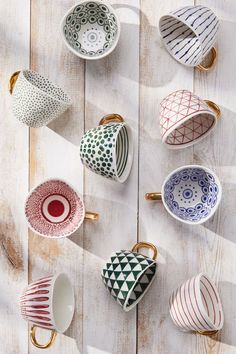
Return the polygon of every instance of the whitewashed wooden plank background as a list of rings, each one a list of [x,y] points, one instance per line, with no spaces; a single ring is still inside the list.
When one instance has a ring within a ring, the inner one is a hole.
[[[236,50],[233,37],[236,30],[236,4],[234,0],[195,0],[195,4],[203,4],[212,8],[222,21],[218,42],[219,60],[213,71],[205,74],[184,67],[175,62],[164,49],[158,34],[158,20],[161,15],[181,5],[194,4],[194,0],[112,0],[122,23],[121,39],[116,49],[108,58],[95,62],[86,62],[77,58],[66,49],[61,40],[59,29],[60,20],[67,9],[76,2],[71,0],[10,0],[0,2],[0,62],[1,106],[2,114],[0,125],[0,202],[1,280],[0,309],[1,313],[0,330],[0,354],[35,354],[41,352],[29,343],[27,324],[19,318],[18,301],[19,294],[29,281],[52,272],[66,271],[73,281],[76,295],[76,312],[71,328],[63,335],[58,336],[56,343],[47,353],[90,354],[177,354],[236,353],[235,331],[236,327],[236,248],[235,243],[236,181],[236,143],[235,139],[236,125],[236,71],[235,64]],[[193,227],[180,224],[168,215],[161,204],[144,201],[144,194],[149,191],[158,191],[165,176],[174,168],[188,163],[198,163],[208,166],[217,172],[223,184],[224,193],[221,205],[214,218],[202,226]],[[28,235],[23,213],[23,204],[28,190],[43,180],[55,176],[66,179],[84,195],[85,207],[100,214],[99,222],[86,222],[79,232],[65,240],[46,240],[32,233]],[[183,151],[168,151],[161,144],[158,122],[158,104],[167,93],[182,88],[193,90],[203,98],[213,100],[221,106],[222,118],[214,133],[200,144]],[[79,157],[79,142],[84,131],[97,125],[102,116],[113,112],[121,114],[133,129],[135,146],[134,163],[130,178],[123,186],[106,180],[83,169]],[[100,279],[100,269],[112,251],[132,247],[137,240],[146,240],[157,245],[159,249],[159,266],[157,278],[152,287],[137,309],[125,314],[110,297]],[[185,279],[201,271],[206,271],[217,283],[221,292],[225,315],[225,326],[222,332],[210,338],[198,335],[181,333],[173,325],[168,314],[168,297],[173,289]],[[73,100],[73,107],[57,120],[47,127],[35,130],[21,125],[12,115],[7,87],[8,78],[15,70],[28,67],[41,73],[63,87]],[[48,335],[41,329],[38,337],[44,341]]]

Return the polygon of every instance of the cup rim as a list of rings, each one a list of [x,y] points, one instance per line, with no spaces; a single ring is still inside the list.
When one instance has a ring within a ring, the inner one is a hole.
[[[197,288],[197,296],[199,300],[199,304],[201,307],[201,312],[202,312],[204,317],[212,328],[211,330],[219,330],[223,327],[224,321],[224,317],[222,305],[218,290],[214,283],[205,273],[201,272],[195,277],[195,281],[196,279],[198,285]],[[220,325],[218,327],[216,326],[208,315],[205,308],[203,303],[201,294],[200,289],[200,282],[202,277],[205,277],[211,285],[218,298],[219,302],[218,305],[220,313],[221,311],[222,316]]]
[[[193,164],[194,165],[187,165],[181,166],[169,173],[165,179],[162,185],[161,192],[162,196],[164,196],[164,189],[165,185],[168,180],[173,174],[186,168],[198,168],[203,170],[210,174],[215,178],[217,185],[219,189],[218,199],[216,204],[207,217],[202,220],[202,219],[195,222],[187,220],[184,220],[177,216],[171,211],[170,212],[169,208],[166,203],[164,198],[162,198],[162,201],[165,208],[170,215],[177,220],[190,225],[196,225],[204,223],[209,219],[211,218],[218,208],[219,205],[222,197],[222,187],[220,181],[218,177],[213,171],[206,167],[205,166]]]
[[[24,213],[27,224],[30,230],[40,236],[44,237],[48,239],[62,239],[68,237],[78,230],[84,221],[85,217],[85,205],[81,194],[69,183],[65,180],[60,178],[49,178],[38,184],[30,190],[28,194],[27,195],[24,205]],[[35,190],[40,186],[46,183],[51,181],[59,181],[64,183],[68,185],[78,196],[83,206],[83,214],[81,219],[75,230],[72,233],[70,232],[62,236],[49,236],[41,233],[35,230],[29,222],[27,217],[26,214],[26,206],[27,202]]]
[[[165,47],[170,55],[179,63],[187,67],[195,67],[200,64],[210,51],[213,46],[213,43],[212,45],[203,56],[203,46],[200,37],[194,28],[193,28],[189,25],[187,21],[185,21],[181,18],[171,12],[168,13],[160,17],[159,22],[159,33],[163,43],[164,43]],[[193,65],[188,64],[180,62],[171,52],[169,48],[164,40],[162,35],[160,26],[162,21],[165,17],[171,17],[186,25],[195,35],[198,38],[200,46],[201,46],[201,57],[199,60],[199,62]],[[181,8],[185,8],[185,6],[183,6],[178,8],[177,8],[173,11],[181,10]],[[208,9],[212,12],[211,8],[207,7],[208,6],[200,5],[203,7]],[[196,8],[196,5],[190,5],[188,7]],[[219,18],[215,15],[217,18],[218,19]]]
[[[165,132],[162,136],[162,141],[168,149],[174,149],[172,150],[183,149],[193,145],[197,143],[203,139],[211,133],[212,129],[216,126],[217,122],[217,118],[214,112],[209,108],[209,110],[205,109],[201,110],[197,112],[191,113],[180,120],[176,121],[174,125]],[[214,119],[212,126],[203,134],[196,139],[193,140],[185,144],[181,145],[171,145],[166,142],[169,136],[172,132],[178,128],[187,121],[188,121],[201,114],[207,114],[213,117]],[[166,97],[171,96],[176,93],[179,92],[186,91],[197,96],[200,101],[205,103],[203,99],[194,93],[193,93],[189,90],[176,90],[163,98],[160,104],[161,106],[162,101],[166,99]]]
[[[56,274],[55,275],[52,279],[52,291],[50,299],[51,306],[52,312],[52,318],[55,330],[59,333],[64,333],[69,327],[72,321],[74,315],[75,307],[75,298],[74,291],[71,280],[70,279],[66,273],[62,272]],[[55,307],[53,303],[53,300],[55,292],[55,284],[59,277],[63,277],[61,276],[65,277],[68,282],[69,287],[70,285],[70,290],[73,296],[72,295],[73,300],[72,307],[73,305],[73,309],[71,313],[70,320],[68,320],[68,324],[63,328],[61,329],[56,326],[55,317]]]
[[[107,123],[110,124],[119,124],[120,126],[116,133],[116,136],[115,147],[112,151],[113,159],[114,162],[115,160],[115,180],[121,183],[124,183],[128,178],[131,172],[131,170],[133,162],[133,149],[134,151],[133,142],[133,136],[131,127],[125,122],[121,123],[117,123],[115,122],[113,123]],[[123,127],[125,127],[127,130],[129,142],[129,148],[127,160],[125,169],[122,174],[120,178],[117,173],[116,157],[116,145],[118,136],[120,132]]]
[[[137,305],[138,305],[150,287],[155,278],[157,267],[157,261],[147,257],[148,258],[153,261],[152,262],[152,263],[144,269],[140,273],[138,277],[135,281],[134,285],[132,287],[129,291],[125,300],[125,302],[123,306],[123,308],[125,312],[129,312],[131,310]],[[155,263],[155,272],[150,282],[146,288],[142,293],[138,299],[131,305],[127,307],[127,304],[129,300],[131,294],[137,284],[138,281],[142,276],[150,267],[154,265]],[[133,253],[139,254],[141,253],[134,252],[130,252]]]
[[[73,9],[79,5],[89,1],[90,0],[81,0],[71,7],[64,15],[60,23],[60,30],[63,41],[68,49],[74,54],[79,57],[86,60],[96,60],[101,59],[105,57],[111,53],[114,50],[118,43],[120,37],[121,27],[120,21],[119,18],[114,9],[107,1],[99,0],[93,0],[93,2],[100,4],[105,4],[111,12],[115,17],[117,22],[117,35],[115,40],[109,50],[105,52],[105,53],[98,56],[94,57],[87,56],[78,52],[73,48],[69,45],[65,37],[63,29],[64,23],[67,16]]]
[[[24,69],[20,72],[19,76],[23,76],[23,77],[27,82],[27,83],[40,93],[40,94],[50,98],[51,99],[65,105],[69,107],[72,103],[71,99],[69,97],[64,91],[61,87],[55,84],[50,80],[46,77],[36,71],[29,69]],[[32,84],[32,82],[27,79],[24,73],[27,72],[28,72],[36,74],[37,76],[41,76],[45,79],[48,80],[49,83],[57,89],[61,90],[64,94],[67,97],[68,101],[60,100],[49,94],[49,93],[42,90],[38,87]],[[14,96],[14,92],[13,90],[13,94]]]

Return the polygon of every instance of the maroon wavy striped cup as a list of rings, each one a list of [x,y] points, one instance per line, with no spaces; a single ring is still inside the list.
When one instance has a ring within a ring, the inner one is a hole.
[[[67,275],[63,273],[59,273],[59,274],[38,279],[28,286],[23,293],[20,299],[20,307],[21,313],[24,319],[32,323],[30,336],[32,344],[39,348],[43,349],[48,348],[54,343],[57,333],[64,333],[70,325],[73,317],[75,305],[74,300],[74,292],[70,281]],[[36,332],[37,326],[51,331],[51,336],[47,344],[39,344],[36,338]]]
[[[176,326],[185,331],[194,331],[202,334],[206,334],[220,330],[223,326],[224,321],[224,317],[221,303],[218,291],[214,284],[207,275],[201,273],[196,276],[188,280],[173,292],[170,298],[170,314],[172,319]]]

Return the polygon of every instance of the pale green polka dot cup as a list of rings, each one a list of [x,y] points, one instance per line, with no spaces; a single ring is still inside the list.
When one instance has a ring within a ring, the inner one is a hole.
[[[129,175],[131,170],[133,158],[133,141],[131,129],[120,115],[116,114],[109,114],[101,120],[98,127],[88,130],[83,137],[80,144],[80,156],[83,164],[92,171],[100,175],[119,182],[121,183],[125,182]]]

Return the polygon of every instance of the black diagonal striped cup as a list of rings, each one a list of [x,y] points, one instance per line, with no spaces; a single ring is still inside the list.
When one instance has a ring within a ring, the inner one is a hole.
[[[160,34],[167,51],[180,63],[192,67],[196,66],[200,69],[205,71],[210,69],[214,65],[216,57],[216,51],[213,46],[216,41],[219,25],[219,20],[212,10],[202,5],[196,6],[187,6],[179,8],[160,18],[159,24]],[[212,52],[211,62],[207,66],[203,66],[201,63],[210,51]]]
[[[94,172],[105,177],[115,180],[122,183],[128,178],[131,169],[133,157],[133,142],[131,129],[120,115],[116,114],[111,114],[104,117],[100,122],[98,127],[88,130],[83,137],[80,144],[80,155],[82,163],[88,168]]]

